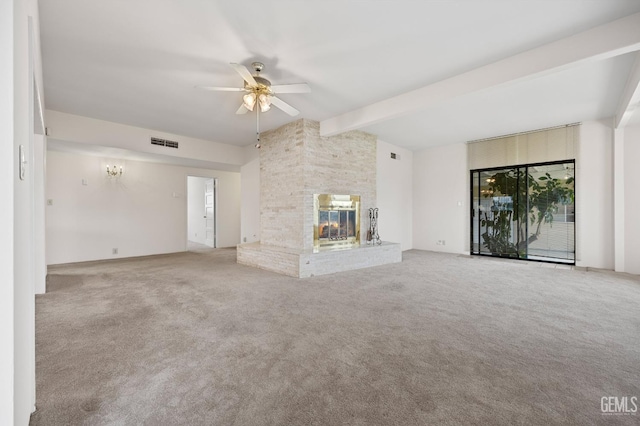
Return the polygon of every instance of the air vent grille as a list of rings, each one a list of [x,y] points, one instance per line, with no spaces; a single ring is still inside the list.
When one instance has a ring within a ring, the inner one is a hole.
[[[175,141],[166,140],[161,138],[151,137],[151,144],[153,145],[164,146],[166,147],[178,149],[179,145],[179,143]]]

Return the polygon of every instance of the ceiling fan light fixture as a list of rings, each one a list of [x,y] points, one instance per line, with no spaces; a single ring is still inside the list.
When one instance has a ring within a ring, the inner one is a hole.
[[[265,112],[270,110],[271,101],[270,100],[268,96],[264,94],[260,94],[258,98],[258,100],[261,112]]]
[[[255,93],[249,93],[243,96],[243,104],[249,111],[253,111],[256,101],[256,97]]]

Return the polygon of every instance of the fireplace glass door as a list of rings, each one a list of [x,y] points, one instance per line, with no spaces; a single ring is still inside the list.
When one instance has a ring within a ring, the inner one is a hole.
[[[356,232],[355,231],[355,210],[319,210],[318,236],[320,240],[330,240],[332,241],[345,240],[351,237],[355,237]]]
[[[326,249],[347,248],[352,247],[359,244],[359,219],[360,197],[355,195],[314,194],[314,250]]]

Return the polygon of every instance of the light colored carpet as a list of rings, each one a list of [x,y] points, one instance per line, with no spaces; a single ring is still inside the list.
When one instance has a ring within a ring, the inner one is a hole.
[[[188,242],[187,240],[187,251],[192,251],[190,252],[197,251],[207,251],[212,249],[208,246],[204,244],[189,240]]]
[[[220,249],[141,258],[50,267],[49,292],[36,299],[37,407],[31,425],[109,424],[188,425],[323,425],[522,424],[639,424],[640,416],[602,416],[600,403],[603,396],[640,396],[640,276],[555,269],[536,264],[415,251],[405,252],[403,263],[301,280],[235,264],[235,249]]]

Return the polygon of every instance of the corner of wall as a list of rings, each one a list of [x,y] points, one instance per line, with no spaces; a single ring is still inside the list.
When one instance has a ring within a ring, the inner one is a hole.
[[[613,171],[613,119],[607,119],[584,121],[580,127],[580,134],[576,156],[576,266],[587,267],[613,270],[615,266],[614,250]]]
[[[469,232],[468,215],[469,209],[467,155],[466,144],[462,143],[438,146],[414,153],[413,174],[413,246],[417,249],[456,253],[464,253],[468,251],[468,236]],[[444,244],[437,243],[442,240]]]
[[[632,126],[625,127],[624,136],[624,209],[623,215],[624,219],[624,242],[625,272],[640,275],[640,264],[637,259],[640,259],[640,221],[637,220],[640,209],[640,197],[638,197],[638,189],[640,186],[640,173],[638,170],[638,164],[640,164],[640,125]]]
[[[250,243],[260,241],[260,159],[258,155],[241,167],[241,243]]]
[[[414,184],[413,177],[413,170],[414,156],[412,151],[378,139],[377,144],[376,163],[377,175],[376,179],[377,191],[377,206],[379,210],[379,228],[381,237],[385,241],[400,243],[403,251],[413,249],[413,217],[414,213],[413,188]]]

